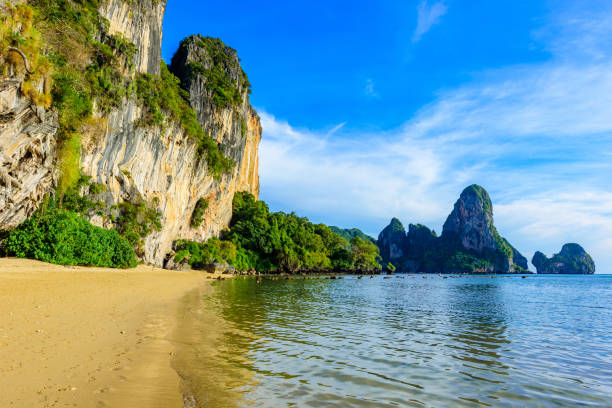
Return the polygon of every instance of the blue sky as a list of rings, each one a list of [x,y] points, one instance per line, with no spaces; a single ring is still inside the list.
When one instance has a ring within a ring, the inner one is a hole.
[[[406,224],[421,222],[439,231],[461,190],[472,182],[483,185],[492,197],[498,230],[529,258],[538,249],[551,256],[566,242],[579,242],[594,256],[599,272],[612,272],[612,3],[608,1],[527,0],[469,1],[339,1],[283,2],[261,1],[193,2],[169,0],[165,19],[164,56],[169,61],[181,38],[193,33],[219,37],[237,50],[254,89],[250,100],[260,114],[264,130],[260,167],[262,197],[274,210],[295,211],[317,222],[360,228],[375,236],[395,215]]]

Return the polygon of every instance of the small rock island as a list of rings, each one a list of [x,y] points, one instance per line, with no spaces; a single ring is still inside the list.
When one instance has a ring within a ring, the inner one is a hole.
[[[595,265],[592,258],[580,245],[573,243],[568,243],[563,246],[560,252],[551,258],[547,258],[543,253],[539,251],[534,254],[532,261],[537,270],[538,274],[595,274]]]

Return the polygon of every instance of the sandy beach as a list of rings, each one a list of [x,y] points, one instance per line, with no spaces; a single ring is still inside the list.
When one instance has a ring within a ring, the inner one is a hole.
[[[177,315],[181,301],[190,291],[207,289],[207,278],[201,272],[178,272],[143,266],[130,270],[57,266],[29,260],[0,259],[0,407],[7,407],[183,407],[178,376],[171,366],[173,347],[172,337],[177,325]]]

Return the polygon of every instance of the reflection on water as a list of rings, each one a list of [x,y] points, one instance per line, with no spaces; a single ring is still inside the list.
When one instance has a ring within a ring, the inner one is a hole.
[[[470,277],[447,278],[430,275],[366,279],[351,277],[339,280],[297,278],[288,280],[263,279],[260,283],[253,279],[239,279],[215,283],[213,289],[203,293],[193,293],[185,303],[185,322],[177,336],[182,342],[174,363],[184,380],[185,389],[201,407],[260,406],[372,407],[539,406],[612,406],[612,309],[612,277]]]

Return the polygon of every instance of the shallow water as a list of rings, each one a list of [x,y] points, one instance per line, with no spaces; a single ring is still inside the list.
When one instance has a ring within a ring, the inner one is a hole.
[[[194,293],[185,306],[187,311],[182,337],[186,339],[178,350],[176,366],[183,377],[191,405],[205,407],[251,406],[266,407],[398,407],[524,406],[545,407],[576,406],[612,406],[612,276],[578,276],[448,277],[408,275],[385,279],[381,276],[371,278],[264,280],[241,279],[219,282],[208,293]]]

